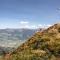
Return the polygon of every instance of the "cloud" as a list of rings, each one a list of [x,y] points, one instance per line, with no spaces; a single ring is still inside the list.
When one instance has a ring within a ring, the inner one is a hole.
[[[60,13],[60,8],[58,8],[56,9],[57,13]]]
[[[60,8],[57,8],[58,11],[60,11]]]
[[[40,24],[36,26],[38,27],[36,28],[47,28],[51,26],[50,24]]]
[[[31,29],[43,28],[47,28],[51,26],[50,24],[36,24],[38,25],[34,24],[29,23],[31,22],[25,21],[20,21],[20,28],[24,28]]]
[[[29,22],[27,21],[20,21],[20,28],[29,28]]]
[[[20,21],[20,24],[28,24],[30,22],[26,21]]]

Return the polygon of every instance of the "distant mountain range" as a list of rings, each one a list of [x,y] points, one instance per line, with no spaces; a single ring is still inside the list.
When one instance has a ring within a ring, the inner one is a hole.
[[[36,30],[34,29],[0,29],[0,40],[15,40],[13,41],[18,40],[25,40],[34,34]]]
[[[0,41],[3,45],[4,43],[2,42],[9,42],[7,43],[11,42],[11,43],[14,42],[26,40],[33,35],[36,31],[35,29],[0,29]],[[15,43],[13,43],[13,44],[14,44]],[[1,45],[1,44],[0,43],[0,45]]]
[[[5,53],[10,50],[12,51],[15,47],[16,48],[26,40],[32,36],[33,34],[34,36],[34,33],[38,30],[34,29],[0,29],[0,54],[4,52],[2,51],[5,51]]]

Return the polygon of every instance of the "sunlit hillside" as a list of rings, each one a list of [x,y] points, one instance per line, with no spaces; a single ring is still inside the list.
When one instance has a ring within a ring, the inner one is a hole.
[[[16,50],[9,54],[9,56],[8,60],[60,60],[60,24],[56,24],[52,26],[45,30],[41,32],[38,32],[33,36],[29,39],[27,40],[29,41],[27,41],[17,48]],[[5,57],[7,57],[6,55]]]

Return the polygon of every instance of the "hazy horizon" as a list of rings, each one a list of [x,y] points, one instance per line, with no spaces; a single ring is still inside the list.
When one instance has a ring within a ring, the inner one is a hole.
[[[34,28],[40,27],[49,26],[55,23],[56,23],[60,22],[60,0],[0,0],[0,29],[11,28],[31,28],[36,29]]]

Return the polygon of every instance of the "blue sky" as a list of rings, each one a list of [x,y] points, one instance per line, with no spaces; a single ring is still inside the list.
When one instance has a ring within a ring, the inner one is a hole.
[[[53,24],[57,22],[60,22],[60,0],[0,0],[0,28],[16,28],[27,27],[34,28],[38,26],[48,25]]]

